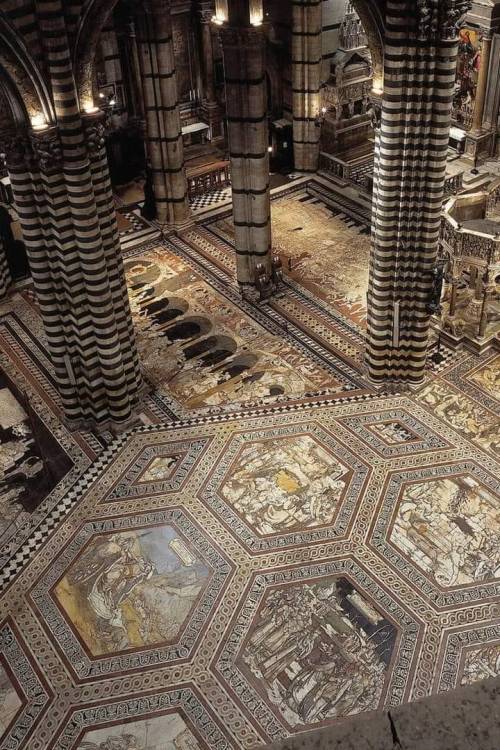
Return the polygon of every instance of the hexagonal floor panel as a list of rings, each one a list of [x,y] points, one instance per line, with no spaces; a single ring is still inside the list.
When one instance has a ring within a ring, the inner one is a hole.
[[[219,551],[192,521],[185,511],[172,509],[167,511],[86,524],[79,532],[31,593],[32,599],[43,612],[47,623],[65,654],[69,650],[76,656],[73,667],[81,678],[145,667],[149,664],[163,664],[188,658],[231,573],[231,566]]]
[[[480,586],[484,596],[492,596],[499,587],[493,582],[500,578],[500,508],[499,482],[476,464],[466,462],[449,466],[437,466],[419,470],[394,473],[389,480],[371,538],[373,546],[400,571],[405,572],[417,586],[437,604],[442,605],[470,601],[470,588]],[[443,593],[450,589],[460,587],[460,594]]]
[[[253,552],[264,552],[272,549],[336,538],[346,533],[353,516],[370,469],[331,434],[317,424],[313,423],[292,425],[278,430],[258,430],[238,433],[231,438],[200,496],[216,512],[239,539]]]
[[[2,749],[23,747],[49,705],[52,695],[35,661],[31,657],[28,647],[18,632],[14,622],[9,618],[0,625],[0,745]]]
[[[403,700],[417,644],[420,623],[383,590],[355,561],[347,559],[285,571],[268,571],[257,574],[220,650],[215,666],[230,690],[245,703],[253,706],[253,714],[270,739],[275,741],[282,733],[315,727],[331,720],[375,709],[387,703],[397,703]]]

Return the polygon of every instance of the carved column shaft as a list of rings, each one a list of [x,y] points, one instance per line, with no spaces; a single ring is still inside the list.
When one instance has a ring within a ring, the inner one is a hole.
[[[199,15],[200,19],[201,35],[203,62],[203,72],[204,98],[209,102],[215,102],[214,69],[213,55],[212,34],[210,22],[211,18],[211,11],[205,10],[201,10]]]
[[[128,96],[127,97],[128,111],[130,115],[140,121],[144,121],[144,109],[143,94],[135,25],[133,18],[128,18],[125,23],[118,38],[121,57],[121,66],[124,73]]]
[[[449,308],[449,314],[451,317],[455,315],[456,309],[457,294],[457,290],[459,279],[460,278],[456,276],[452,276],[451,285],[450,299]]]
[[[481,313],[478,332],[480,337],[485,336],[488,320],[488,304],[490,296],[495,290],[495,284],[489,284],[487,278],[486,279],[482,286],[482,302]]]
[[[256,281],[256,267],[261,263],[268,275],[271,270],[271,237],[270,214],[268,136],[265,78],[265,38],[260,30],[242,26],[223,28],[221,32],[224,60],[227,120],[231,166],[232,197],[237,259],[237,279],[242,288],[254,286]]]

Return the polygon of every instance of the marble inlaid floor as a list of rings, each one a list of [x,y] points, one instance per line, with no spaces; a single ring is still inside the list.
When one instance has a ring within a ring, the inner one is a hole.
[[[276,306],[265,316],[233,298],[217,245],[211,257],[222,265],[220,278],[205,262],[210,233],[201,227],[180,241],[139,248],[124,259],[142,360],[156,391],[143,402],[143,427],[116,438],[65,431],[35,305],[27,291],[2,308],[0,351],[2,369],[27,393],[34,411],[71,459],[72,467],[27,520],[23,518],[0,558],[0,748],[44,750],[128,750],[256,748],[298,732],[448,690],[500,673],[500,488],[499,353],[450,355],[438,370],[430,370],[422,388],[411,395],[378,395],[356,385],[349,369],[328,370],[327,348],[310,347],[291,316],[280,340]],[[328,328],[327,304],[311,287],[312,313]],[[331,332],[338,332],[341,318],[332,318]]]

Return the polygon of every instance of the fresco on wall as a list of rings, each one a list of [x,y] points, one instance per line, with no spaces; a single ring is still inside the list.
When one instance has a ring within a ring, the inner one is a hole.
[[[471,128],[477,83],[481,62],[481,44],[477,30],[466,28],[462,28],[459,33],[459,42],[457,66],[455,93],[453,112],[456,123],[466,129]]]

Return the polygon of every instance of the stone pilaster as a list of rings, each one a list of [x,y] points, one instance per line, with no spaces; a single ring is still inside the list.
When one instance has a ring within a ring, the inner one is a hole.
[[[457,22],[466,10],[468,4],[456,1],[429,7],[427,3],[416,4],[410,0],[388,0],[384,66],[384,86],[379,133],[376,138],[372,225],[372,246],[368,295],[367,338],[367,362],[369,374],[374,381],[388,380],[406,383],[419,383],[423,378],[427,352],[430,315],[427,307],[432,290],[438,243],[457,53]]]
[[[191,223],[186,176],[184,165],[184,157],[175,68],[170,7],[168,0],[150,0],[142,9],[137,19],[138,46],[141,72],[147,135],[146,142],[148,157],[152,172],[158,221],[179,232]]]
[[[226,93],[226,105],[231,171],[233,211],[237,260],[237,280],[243,290],[253,288],[262,272],[269,277],[271,273],[271,236],[270,213],[268,135],[265,77],[265,41],[262,31],[248,26],[227,26],[220,31],[223,50]]]
[[[213,15],[213,10],[211,7],[211,3],[201,2],[199,12],[200,31],[202,58],[203,82],[202,114],[205,120],[210,126],[210,130],[211,140],[223,138],[223,120],[221,110],[216,100],[215,90],[212,33],[211,19]]]
[[[321,42],[322,20],[322,0],[292,0],[292,100],[294,162],[296,170],[309,172],[317,170],[319,155],[320,125],[320,86],[322,54]]]

